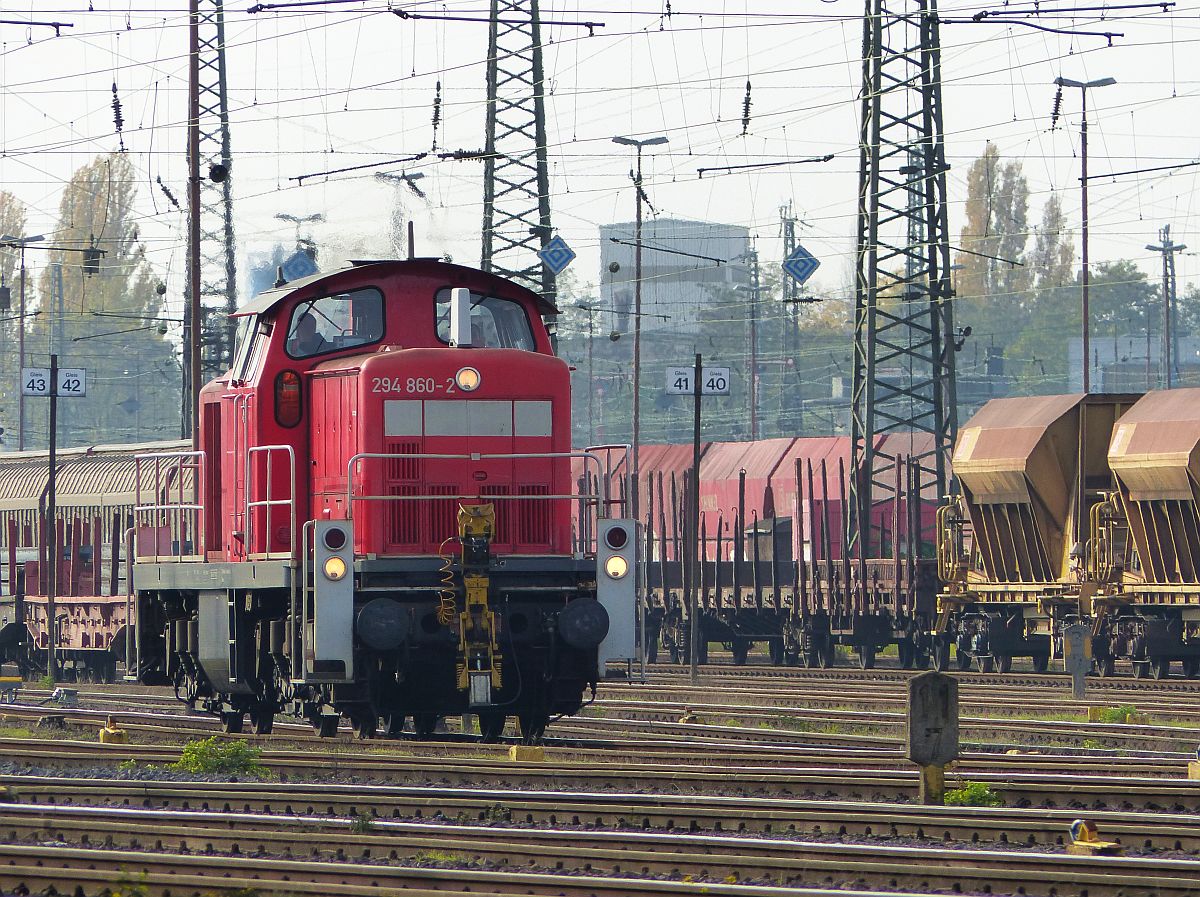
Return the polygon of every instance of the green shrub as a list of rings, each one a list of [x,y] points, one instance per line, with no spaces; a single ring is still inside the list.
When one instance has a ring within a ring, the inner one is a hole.
[[[1136,713],[1136,708],[1132,705],[1125,704],[1110,708],[1104,708],[1100,710],[1097,721],[1104,723],[1125,723],[1130,715]]]
[[[222,774],[250,775],[260,778],[266,777],[269,773],[260,762],[261,750],[242,741],[225,741],[216,736],[190,742],[182,748],[180,759],[172,768],[197,775]]]
[[[964,782],[962,787],[946,792],[945,797],[945,804],[953,806],[991,807],[1002,806],[1003,801],[1000,795],[994,792],[983,782]]]

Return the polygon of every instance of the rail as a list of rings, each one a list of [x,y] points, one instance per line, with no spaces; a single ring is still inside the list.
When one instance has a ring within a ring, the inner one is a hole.
[[[600,458],[590,451],[575,452],[515,453],[476,453],[454,454],[432,453],[382,453],[364,452],[353,455],[347,463],[347,518],[353,519],[354,501],[438,501],[470,499],[492,501],[517,500],[521,501],[534,500],[540,501],[561,500],[579,501],[594,507],[598,518],[606,519],[610,500],[606,478],[600,475],[603,470]],[[405,495],[389,495],[354,494],[354,476],[357,465],[366,460],[448,460],[471,461],[508,460],[568,460],[575,458],[583,459],[586,464],[595,463],[599,493],[569,494],[536,494],[490,495],[486,496],[431,494]]]
[[[196,499],[205,480],[205,456],[202,450],[135,455],[135,492],[134,523],[138,532],[135,536],[134,547],[137,559],[151,562],[197,560],[204,556],[204,506]],[[143,473],[149,474],[148,466],[152,461],[153,495],[147,503]],[[188,469],[193,473],[192,494],[190,501],[185,494],[185,473]],[[137,536],[148,533],[152,549],[149,555],[143,552],[145,540]],[[164,531],[170,538],[170,552],[161,551]],[[177,501],[172,501],[173,491],[177,491]],[[190,534],[190,549],[186,538]],[[173,472],[174,482],[169,478]]]
[[[296,532],[297,515],[296,506],[296,464],[294,448],[290,445],[278,444],[249,447],[246,453],[245,482],[244,489],[245,542],[248,559],[295,559],[297,545]],[[289,510],[287,551],[271,551],[274,532],[272,528],[272,508],[286,506]],[[288,463],[288,490],[286,498],[273,498],[273,456],[286,455]],[[265,459],[265,499],[253,499],[254,455],[262,455]],[[252,550],[255,545],[253,527],[255,516],[253,510],[263,507],[265,535],[264,551],[256,552]]]

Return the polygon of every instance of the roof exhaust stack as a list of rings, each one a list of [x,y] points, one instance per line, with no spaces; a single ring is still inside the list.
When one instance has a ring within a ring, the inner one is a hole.
[[[455,288],[451,290],[450,305],[450,325],[449,344],[453,347],[470,347],[472,343],[471,312],[471,295],[470,290],[463,288]]]

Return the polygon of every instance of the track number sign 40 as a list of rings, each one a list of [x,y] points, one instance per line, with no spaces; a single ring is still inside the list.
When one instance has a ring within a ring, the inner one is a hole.
[[[726,396],[730,395],[730,369],[726,367],[710,367],[706,366],[702,368],[700,388],[702,395],[711,395]],[[666,373],[666,393],[673,395],[694,395],[693,379],[695,374],[695,367],[668,367]]]
[[[60,368],[57,372],[57,387],[56,394],[61,397],[86,397],[86,369],[76,369]],[[22,368],[21,391],[24,396],[51,396],[50,386],[51,374],[50,369],[36,368]]]

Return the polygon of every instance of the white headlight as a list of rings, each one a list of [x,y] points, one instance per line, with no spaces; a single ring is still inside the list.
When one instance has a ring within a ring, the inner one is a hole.
[[[481,376],[478,370],[471,367],[464,367],[457,372],[455,379],[456,385],[463,391],[468,392],[476,390],[481,385]]]
[[[605,563],[605,573],[611,578],[615,580],[622,579],[628,572],[628,563],[624,558],[618,555],[615,555],[608,558]]]

